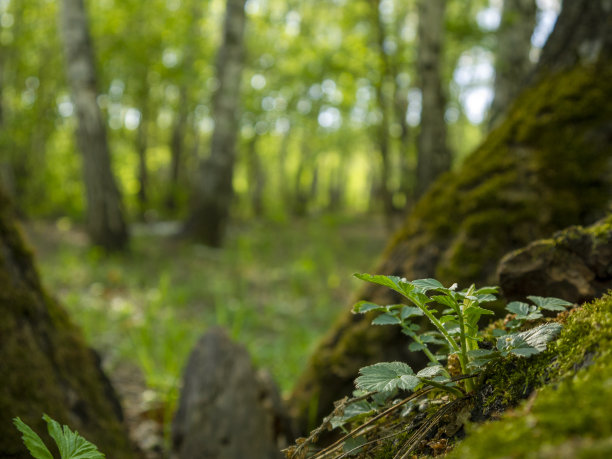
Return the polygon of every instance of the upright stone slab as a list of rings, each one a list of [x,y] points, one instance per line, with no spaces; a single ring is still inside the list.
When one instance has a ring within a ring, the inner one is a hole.
[[[245,348],[231,341],[222,329],[216,328],[209,331],[199,340],[191,354],[184,373],[183,386],[178,409],[172,427],[173,455],[179,459],[242,459],[246,458],[269,459],[281,458],[280,448],[284,446],[282,436],[289,435],[287,419],[284,415],[278,391],[271,379],[255,371]]]

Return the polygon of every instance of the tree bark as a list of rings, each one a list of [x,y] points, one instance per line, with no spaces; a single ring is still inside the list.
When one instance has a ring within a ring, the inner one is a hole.
[[[193,109],[189,90],[190,86],[196,84],[197,78],[194,68],[194,62],[197,56],[198,44],[201,36],[199,23],[203,13],[204,2],[200,0],[193,0],[190,9],[190,21],[184,38],[185,42],[180,81],[179,102],[170,140],[171,160],[169,183],[165,204],[168,210],[176,210],[179,182],[185,154],[185,139],[188,129],[189,112]]]
[[[216,75],[219,85],[213,101],[213,116],[215,123],[211,143],[210,155],[201,165],[190,217],[186,223],[184,230],[186,234],[207,245],[221,246],[233,197],[233,187],[232,183],[236,151],[236,141],[239,131],[238,114],[240,99],[240,85],[243,66],[244,43],[243,38],[246,20],[245,11],[245,0],[227,0],[223,40],[216,60]]]
[[[504,0],[501,23],[497,33],[497,47],[495,59],[495,73],[494,98],[490,110],[489,123],[493,127],[523,87],[533,65],[529,58],[531,47],[531,38],[536,22],[537,6],[535,0]]]
[[[247,153],[247,165],[248,175],[249,195],[253,216],[260,217],[264,214],[264,191],[266,180],[265,172],[258,154],[257,147],[259,137],[255,134],[252,139],[249,140],[246,151]]]
[[[446,0],[419,0],[419,23],[418,30],[419,42],[417,52],[417,62],[422,100],[420,131],[418,138],[418,154],[416,192],[417,197],[421,196],[440,174],[449,170],[451,165],[451,155],[446,142],[447,131],[444,117],[446,100],[443,87],[441,69],[444,21],[446,6]]]
[[[494,283],[497,264],[504,254],[570,225],[591,223],[608,212],[612,193],[612,164],[610,160],[612,77],[610,10],[606,1],[572,0],[562,11],[557,23],[561,32],[554,31],[542,54],[544,58],[552,53],[548,48],[566,50],[548,64],[540,66],[538,73],[517,99],[505,120],[464,163],[460,169],[441,176],[415,206],[400,230],[392,239],[379,264],[370,272],[399,276],[413,279],[435,277],[448,286],[457,281],[462,289],[472,283],[485,284]],[[419,355],[408,352],[406,337],[393,327],[374,327],[369,324],[372,318],[353,315],[347,311],[337,322],[313,353],[290,398],[291,407],[303,433],[311,420],[329,414],[334,401],[353,391],[353,381],[361,367],[377,362],[397,360],[408,362],[416,370],[425,363]],[[355,300],[364,300],[382,304],[394,304],[402,300],[388,290],[369,284],[355,294]],[[596,59],[579,57],[586,44],[595,44],[598,51]],[[573,34],[592,31],[586,42]]]
[[[47,431],[41,416],[45,413],[76,430],[99,447],[110,458],[128,458],[133,456],[122,420],[121,410],[111,385],[99,366],[99,359],[85,344],[82,334],[72,323],[63,309],[43,290],[29,249],[25,247],[14,221],[14,213],[3,190],[0,190],[0,318],[0,372],[2,379],[0,386],[0,410],[3,420],[0,424],[0,457],[31,458],[21,440],[19,432],[11,425],[10,419],[19,416],[39,433]]]
[[[128,241],[128,233],[120,193],[111,170],[111,159],[108,144],[105,123],[96,100],[97,94],[94,54],[90,36],[85,8],[83,0],[62,0],[60,10],[60,27],[63,36],[66,71],[77,118],[76,141],[83,158],[83,166],[86,197],[87,229],[92,242],[109,250],[120,250],[126,248]]]
[[[393,227],[393,217],[395,210],[393,203],[393,191],[390,185],[391,168],[390,121],[391,110],[389,101],[387,95],[387,90],[391,76],[389,59],[386,53],[384,45],[385,39],[385,27],[380,14],[380,0],[377,0],[372,3],[374,16],[374,25],[376,37],[376,43],[379,56],[379,79],[375,83],[376,95],[378,107],[381,114],[381,119],[377,129],[376,137],[380,154],[381,164],[380,189],[380,197],[384,212],[387,229],[391,231]]]
[[[577,64],[587,64],[597,62],[603,62],[612,57],[612,8],[608,0],[564,0],[562,11],[537,63],[537,71],[532,75],[536,78],[546,71],[558,71],[569,68]]]
[[[149,197],[148,190],[148,169],[147,160],[148,138],[148,91],[145,89],[146,94],[142,96],[141,117],[137,132],[136,146],[138,157],[138,179],[139,187],[137,196],[138,198],[140,219],[145,221]]]
[[[184,85],[180,90],[179,103],[178,112],[175,119],[170,142],[171,160],[169,184],[169,188],[166,200],[166,207],[170,210],[175,210],[177,205],[177,193],[184,152],[184,140],[186,129],[188,116],[187,107],[187,89]]]

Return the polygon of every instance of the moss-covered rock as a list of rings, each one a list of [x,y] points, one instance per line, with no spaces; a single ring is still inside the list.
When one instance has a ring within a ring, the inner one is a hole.
[[[502,259],[498,268],[499,282],[505,297],[509,300],[524,299],[527,295],[556,296],[575,303],[581,303],[599,297],[612,288],[612,214],[605,219],[587,228],[574,226],[554,234],[552,238],[533,242],[526,247],[509,253]]]
[[[0,373],[2,380],[0,387],[0,457],[27,458],[31,457],[23,445],[19,434],[10,420],[18,416],[40,433],[47,431],[41,416],[46,413],[61,423],[66,424],[97,445],[109,458],[132,458],[132,450],[121,420],[121,410],[109,382],[101,370],[94,352],[86,346],[82,335],[69,319],[66,313],[42,288],[30,251],[25,246],[14,221],[10,205],[0,190],[0,318]]]
[[[523,371],[513,373],[513,379],[527,381],[530,374],[546,384],[531,394],[518,408],[504,412],[499,420],[468,426],[466,439],[457,445],[450,457],[457,458],[531,457],[546,458],[570,457],[581,458],[606,458],[612,456],[612,328],[612,294],[576,310],[567,320],[559,340],[545,353]],[[508,394],[506,381],[499,371],[494,382],[499,397],[507,396],[509,400],[517,400],[512,394]]]
[[[382,260],[375,269],[375,273],[399,275],[410,279],[434,277],[447,284],[458,282],[462,286],[472,282],[495,283],[496,264],[504,254],[569,225],[591,223],[605,214],[612,195],[612,167],[610,141],[612,124],[612,62],[603,60],[595,64],[579,65],[559,73],[547,75],[525,91],[515,104],[508,117],[462,165],[458,170],[443,175],[417,204],[383,255]],[[314,352],[291,397],[290,403],[302,431],[332,409],[332,402],[347,393],[359,368],[381,360],[413,360],[405,347],[406,340],[397,332],[385,327],[369,327],[367,319],[350,315],[347,310]],[[397,299],[383,289],[367,286],[355,298],[391,304]]]
[[[563,326],[558,339],[549,343],[547,350],[530,358],[511,356],[489,364],[478,378],[478,385],[473,393],[451,401],[446,393],[432,392],[418,396],[409,415],[396,408],[406,402],[391,401],[373,418],[361,419],[350,427],[365,426],[355,433],[364,445],[357,457],[368,458],[429,457],[451,452],[450,457],[465,458],[522,457],[608,457],[612,450],[612,411],[609,404],[612,396],[612,292],[601,299],[562,314],[556,320]],[[343,457],[342,442],[325,457]]]

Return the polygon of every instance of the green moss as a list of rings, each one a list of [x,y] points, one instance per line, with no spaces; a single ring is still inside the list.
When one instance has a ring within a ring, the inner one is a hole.
[[[468,428],[468,438],[458,445],[450,457],[490,458],[495,457],[609,457],[612,452],[612,411],[609,404],[612,399],[612,294],[581,308],[569,317],[559,340],[552,345],[551,349],[537,359],[523,359],[528,365],[517,369],[514,375],[501,371],[494,380],[498,393],[511,398],[518,394],[508,393],[507,376],[512,383],[524,376],[526,385],[538,378],[548,383],[538,390],[517,408],[504,414],[500,421],[493,421]]]
[[[125,431],[113,404],[113,395],[109,393],[109,387],[81,333],[73,324],[64,310],[42,288],[30,251],[24,244],[19,230],[16,226],[8,203],[0,189],[0,318],[0,373],[3,379],[0,388],[0,457],[30,457],[10,419],[18,416],[39,432],[46,432],[46,427],[41,418],[43,413],[47,413],[62,423],[67,424],[93,442],[110,457],[125,458],[133,456]]]

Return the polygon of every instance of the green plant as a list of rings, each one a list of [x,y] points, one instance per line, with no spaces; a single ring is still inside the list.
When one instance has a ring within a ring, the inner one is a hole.
[[[43,418],[47,424],[48,432],[57,445],[61,459],[102,459],[106,456],[97,450],[96,446],[81,436],[76,432],[71,431],[65,424],[63,427],[56,421],[44,413]],[[13,419],[14,426],[22,433],[22,438],[31,455],[36,459],[53,459],[53,456],[39,436],[26,424],[18,417]]]
[[[414,391],[423,386],[433,386],[457,396],[464,394],[442,363],[451,355],[456,355],[460,364],[465,392],[471,392],[475,388],[474,372],[492,360],[512,354],[521,357],[527,357],[546,350],[546,344],[557,336],[562,326],[556,323],[548,323],[521,333],[505,333],[497,338],[496,349],[480,349],[479,344],[483,339],[477,326],[482,315],[493,315],[492,311],[481,306],[496,300],[497,287],[487,287],[477,288],[473,285],[463,291],[457,291],[457,284],[447,288],[435,279],[423,279],[411,281],[394,276],[354,274],[359,279],[391,288],[409,301],[410,305],[398,304],[383,306],[364,301],[357,303],[352,310],[356,313],[380,313],[372,320],[372,325],[399,325],[405,335],[411,338],[410,350],[424,352],[430,361],[428,366],[416,374],[408,364],[401,362],[383,362],[362,368],[355,382],[357,388],[365,391],[386,392],[395,389]],[[518,302],[509,303],[507,309],[517,315],[509,327],[515,330],[526,321],[542,318],[541,309],[559,311],[572,304],[557,298],[528,297],[536,306]],[[414,318],[426,317],[435,330],[420,333],[424,320],[415,323]],[[437,346],[437,353],[432,350],[432,346]]]
[[[519,328],[527,321],[536,320],[543,317],[542,310],[546,310],[556,312],[564,311],[566,307],[572,303],[556,298],[546,298],[538,296],[529,296],[526,298],[535,304],[531,305],[525,302],[515,301],[508,304],[505,309],[511,313],[516,314],[515,318],[506,323],[506,327],[513,329]]]

